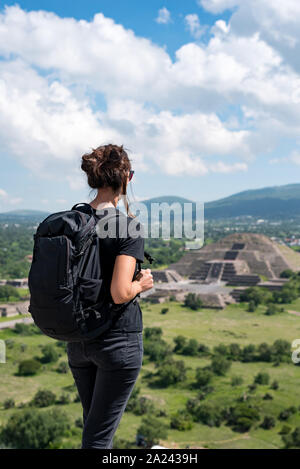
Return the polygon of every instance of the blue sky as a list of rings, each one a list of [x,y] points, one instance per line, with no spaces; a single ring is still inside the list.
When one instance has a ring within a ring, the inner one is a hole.
[[[290,4],[285,8],[260,0],[255,11],[251,0],[189,0],[182,2],[173,0],[144,2],[111,0],[87,1],[28,1],[0,2],[0,71],[0,212],[25,208],[53,211],[68,209],[78,201],[91,200],[90,191],[80,170],[80,156],[90,148],[111,141],[129,148],[135,171],[132,187],[137,200],[164,195],[177,195],[199,201],[212,201],[244,190],[299,182],[300,73],[298,59],[299,30],[296,25],[300,15],[296,0],[291,15]],[[265,18],[269,21],[267,30]]]

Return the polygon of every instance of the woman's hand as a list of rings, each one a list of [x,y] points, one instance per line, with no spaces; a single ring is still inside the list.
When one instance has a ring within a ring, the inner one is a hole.
[[[146,291],[152,288],[153,288],[153,276],[151,273],[151,269],[141,269],[141,271],[139,271],[135,279],[139,284],[141,289],[141,292]]]
[[[110,289],[111,296],[115,304],[121,304],[129,301],[143,291],[150,290],[153,286],[153,277],[150,269],[142,269],[136,276],[135,280],[132,281],[135,272],[136,260],[134,257],[127,255],[118,255],[116,257]]]

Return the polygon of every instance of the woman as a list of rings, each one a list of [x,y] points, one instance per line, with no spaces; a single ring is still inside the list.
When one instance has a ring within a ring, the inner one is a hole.
[[[68,361],[76,384],[83,409],[83,420],[82,449],[112,448],[114,436],[142,366],[143,350],[142,332],[143,328],[142,315],[136,295],[153,287],[153,279],[150,269],[138,271],[136,262],[144,262],[144,235],[134,236],[128,234],[133,232],[128,229],[124,236],[124,229],[120,232],[120,226],[124,227],[124,219],[127,229],[134,218],[128,217],[127,186],[133,175],[129,158],[122,146],[110,144],[98,147],[88,154],[82,156],[81,168],[87,175],[88,183],[91,188],[98,190],[97,197],[90,203],[100,221],[103,216],[115,221],[116,229],[113,236],[100,237],[100,255],[101,269],[112,302],[122,306],[122,311],[112,328],[96,339],[88,342],[75,342],[67,344]],[[124,196],[127,212],[127,216],[116,208],[119,198]]]

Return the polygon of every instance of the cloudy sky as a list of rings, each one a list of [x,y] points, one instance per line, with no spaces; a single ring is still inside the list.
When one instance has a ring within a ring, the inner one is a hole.
[[[74,203],[93,199],[80,166],[80,156],[93,147],[108,143],[123,144],[128,151],[135,173],[132,188],[136,200],[162,195],[173,194],[200,201],[210,201],[249,189],[299,182],[300,156],[300,0],[172,0],[144,2],[137,0],[51,0],[21,0],[17,3],[9,1],[0,3],[0,211],[27,208],[55,211],[69,209]]]

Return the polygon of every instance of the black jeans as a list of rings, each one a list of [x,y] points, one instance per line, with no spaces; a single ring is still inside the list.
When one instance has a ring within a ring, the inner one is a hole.
[[[91,342],[73,342],[67,344],[67,350],[69,365],[77,387],[83,409],[83,420],[82,449],[113,448],[113,438],[125,409],[141,368],[144,353],[142,332],[113,332],[109,331]]]

